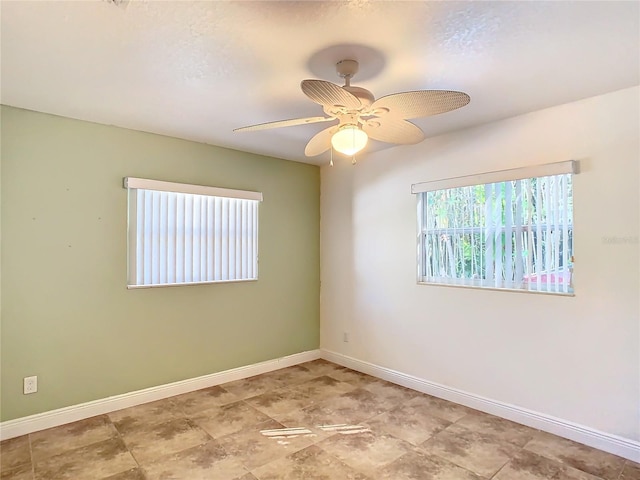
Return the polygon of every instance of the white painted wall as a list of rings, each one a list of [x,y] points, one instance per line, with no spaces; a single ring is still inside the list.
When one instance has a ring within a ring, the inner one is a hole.
[[[321,169],[321,347],[437,383],[549,415],[632,440],[640,440],[639,220],[640,86],[427,140],[419,145],[393,148],[362,157],[354,168],[346,161]],[[411,183],[495,170],[567,160],[580,160],[582,173],[575,177],[575,297],[567,297],[416,285],[416,198],[409,193]],[[343,332],[349,332],[349,343],[343,343]],[[607,243],[605,236],[611,238],[625,243]]]

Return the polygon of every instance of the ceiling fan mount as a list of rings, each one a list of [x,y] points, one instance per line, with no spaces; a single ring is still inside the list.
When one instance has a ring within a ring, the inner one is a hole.
[[[345,59],[336,63],[336,71],[339,77],[344,79],[345,85],[341,86],[322,80],[302,80],[301,85],[302,92],[310,99],[321,106],[327,117],[311,117],[271,122],[239,128],[233,131],[251,131],[338,120],[338,123],[319,132],[307,144],[305,150],[306,157],[320,155],[331,148],[346,155],[353,155],[364,148],[369,138],[388,143],[405,144],[415,144],[425,139],[424,134],[421,129],[407,120],[429,116],[461,108],[469,103],[470,98],[466,93],[447,90],[418,90],[387,95],[376,100],[370,91],[361,87],[351,86],[351,80],[360,68],[357,60]]]
[[[339,77],[344,78],[347,83],[358,71],[359,69],[359,64],[356,60],[346,59],[340,61],[336,63],[336,70]]]

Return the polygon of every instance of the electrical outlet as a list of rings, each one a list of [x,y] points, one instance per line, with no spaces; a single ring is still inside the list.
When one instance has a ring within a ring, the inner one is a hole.
[[[37,391],[37,376],[31,376],[29,377],[25,377],[23,381],[23,393],[25,394],[29,394],[36,393]]]
[[[344,343],[348,343],[349,341],[349,333],[347,332],[343,332],[343,341]]]

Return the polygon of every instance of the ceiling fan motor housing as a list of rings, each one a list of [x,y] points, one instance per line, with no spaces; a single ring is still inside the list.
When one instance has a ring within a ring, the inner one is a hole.
[[[360,87],[352,86],[344,86],[343,88],[353,95],[358,98],[364,107],[370,106],[375,100],[374,96],[371,92],[366,89]]]

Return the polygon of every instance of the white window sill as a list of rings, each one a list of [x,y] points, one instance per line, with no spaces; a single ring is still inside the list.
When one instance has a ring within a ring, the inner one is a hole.
[[[518,288],[512,288],[478,285],[468,285],[448,283],[442,283],[422,281],[418,281],[417,284],[420,285],[440,287],[449,287],[484,290],[499,291],[531,294],[570,297],[575,297],[575,292],[553,292],[533,290]]]
[[[199,282],[168,283],[164,284],[157,284],[135,285],[128,284],[126,289],[138,289],[155,288],[172,287],[189,286],[200,285],[217,284],[236,283],[253,282],[257,282],[257,278],[253,279],[224,280],[213,281]]]

